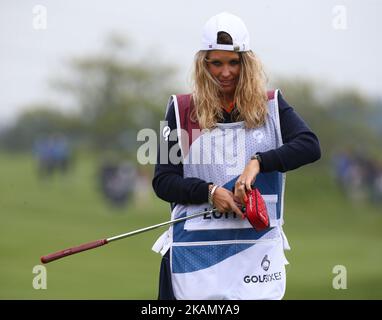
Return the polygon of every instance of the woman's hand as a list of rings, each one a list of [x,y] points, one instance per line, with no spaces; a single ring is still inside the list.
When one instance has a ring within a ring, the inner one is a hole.
[[[237,205],[234,196],[232,192],[224,188],[220,187],[218,187],[214,193],[212,199],[214,206],[219,212],[223,213],[228,212],[232,212],[236,213],[239,217],[243,217],[243,213],[242,212]]]
[[[256,177],[260,171],[260,164],[258,160],[254,159],[255,160],[250,160],[248,164],[246,166],[243,172],[239,177],[235,184],[234,196],[236,197],[241,204],[245,205],[247,201],[246,191],[251,189],[252,191],[251,186],[254,182],[256,178]]]

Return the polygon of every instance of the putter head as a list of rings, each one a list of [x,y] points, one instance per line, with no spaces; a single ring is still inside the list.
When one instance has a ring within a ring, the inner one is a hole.
[[[245,216],[256,231],[262,231],[269,228],[269,218],[266,205],[264,200],[257,188],[253,188],[253,189],[247,192],[247,200],[244,214]]]

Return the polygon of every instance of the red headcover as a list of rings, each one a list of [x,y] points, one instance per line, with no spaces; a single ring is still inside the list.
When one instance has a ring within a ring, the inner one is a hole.
[[[263,231],[269,227],[269,218],[266,205],[264,200],[257,188],[253,188],[251,191],[247,191],[247,199],[245,212],[244,214],[252,226],[258,231]]]

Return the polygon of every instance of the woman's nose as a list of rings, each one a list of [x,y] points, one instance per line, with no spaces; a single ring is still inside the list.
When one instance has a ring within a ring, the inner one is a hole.
[[[221,72],[222,77],[229,77],[231,73],[229,66],[223,66],[222,73]]]

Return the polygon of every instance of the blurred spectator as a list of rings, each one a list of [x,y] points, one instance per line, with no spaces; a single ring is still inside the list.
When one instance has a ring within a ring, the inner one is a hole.
[[[135,185],[135,202],[137,207],[143,207],[147,205],[151,195],[152,190],[151,183],[151,174],[142,169],[142,167],[139,167],[137,171],[137,177]]]
[[[375,179],[374,182],[372,198],[373,201],[381,204],[382,202],[382,165],[380,165],[377,170],[377,174]]]
[[[121,207],[125,206],[133,195],[136,178],[136,170],[134,166],[130,163],[126,161],[121,163],[117,161],[112,159],[108,159],[101,165],[99,175],[101,190],[106,200],[111,204],[116,207]]]
[[[67,139],[64,135],[60,134],[51,135],[37,139],[34,145],[34,153],[37,159],[38,165],[38,173],[41,178],[45,178],[53,175],[57,171],[65,174],[69,168],[71,155],[69,145]]]
[[[333,157],[333,161],[336,179],[341,189],[350,199],[354,200],[369,199],[375,203],[382,203],[382,166],[375,160],[362,153],[347,150],[339,152]]]
[[[53,157],[56,169],[61,171],[62,173],[66,173],[68,169],[70,157],[68,142],[65,136],[60,134],[58,134],[53,136]]]

